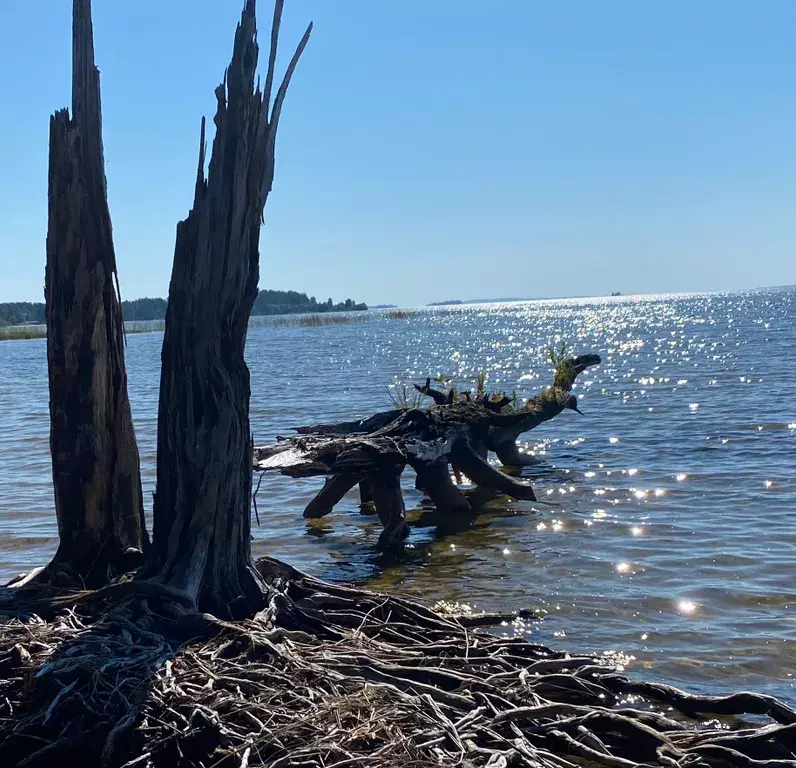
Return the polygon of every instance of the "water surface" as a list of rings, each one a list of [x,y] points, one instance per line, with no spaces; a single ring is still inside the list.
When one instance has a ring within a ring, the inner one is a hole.
[[[413,529],[403,553],[387,556],[376,547],[380,527],[374,517],[360,515],[356,492],[350,493],[332,516],[308,523],[300,515],[321,482],[266,476],[257,495],[261,527],[254,526],[254,553],[270,553],[325,579],[365,583],[425,599],[465,602],[489,610],[538,606],[550,611],[547,620],[529,629],[534,639],[571,650],[618,651],[635,656],[631,669],[700,690],[757,690],[793,699],[796,628],[796,531],[796,379],[791,358],[796,346],[796,294],[792,290],[734,294],[554,301],[435,310],[398,320],[376,315],[354,324],[325,327],[264,326],[251,329],[246,353],[252,373],[252,430],[261,443],[302,424],[363,416],[389,406],[388,385],[441,373],[471,387],[479,370],[488,372],[490,386],[530,396],[551,381],[546,347],[566,340],[579,352],[599,352],[604,363],[581,376],[575,389],[586,417],[568,412],[524,436],[541,463],[531,471],[541,504],[488,499],[472,524],[457,531],[425,510],[407,472],[405,494]],[[0,579],[45,562],[57,546],[49,457],[45,341],[35,340],[0,343]],[[148,507],[154,487],[156,420],[161,333],[128,336],[126,363]]]

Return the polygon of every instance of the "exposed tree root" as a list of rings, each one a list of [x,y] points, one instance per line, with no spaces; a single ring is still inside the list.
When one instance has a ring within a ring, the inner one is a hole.
[[[796,711],[772,697],[748,693],[724,697],[693,696],[668,686],[630,680],[606,659],[560,653],[518,638],[499,637],[468,626],[490,618],[439,614],[409,600],[321,582],[268,558],[257,565],[272,594],[268,607],[249,621],[226,623],[159,596],[129,593],[98,618],[98,601],[83,601],[76,610],[62,608],[54,621],[9,619],[0,628],[0,765],[39,766],[66,764],[121,766],[252,766],[340,768],[344,766],[527,766],[561,768],[572,766],[731,766],[796,767]],[[742,717],[747,714],[768,716],[770,724]],[[698,721],[704,715],[722,715],[722,720]]]

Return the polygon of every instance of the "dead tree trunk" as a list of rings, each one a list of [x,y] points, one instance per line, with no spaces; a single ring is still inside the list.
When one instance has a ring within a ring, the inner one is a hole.
[[[155,581],[184,591],[203,609],[228,618],[250,615],[264,604],[264,585],[250,559],[250,513],[252,476],[249,419],[250,382],[244,354],[248,320],[257,293],[260,226],[274,171],[274,142],[287,86],[312,29],[310,25],[296,50],[270,108],[282,1],[276,2],[264,93],[254,83],[258,54],[254,0],[247,0],[236,32],[232,59],[223,84],[217,90],[216,130],[207,177],[205,173],[205,131],[202,127],[194,203],[187,219],[178,225],[164,336],[158,422],[158,451],[152,556],[145,574]]]
[[[47,252],[45,286],[51,429],[50,440],[60,547],[44,575],[93,587],[102,586],[113,575],[139,565],[146,540],[138,455],[127,392],[123,329],[110,216],[107,200],[102,139],[99,71],[95,68],[90,0],[73,0],[73,32],[72,117],[65,108],[51,116],[50,137]]]

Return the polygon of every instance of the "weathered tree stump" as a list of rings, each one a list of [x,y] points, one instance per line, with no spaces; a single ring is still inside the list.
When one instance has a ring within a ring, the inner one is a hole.
[[[205,126],[203,118],[194,202],[187,219],[178,224],[164,335],[158,421],[157,483],[154,504],[153,552],[144,575],[155,582],[180,590],[195,600],[200,609],[231,618],[251,615],[265,603],[265,585],[252,564],[250,551],[251,445],[249,426],[250,381],[244,353],[248,321],[256,294],[259,274],[259,237],[264,207],[273,182],[275,136],[288,85],[312,29],[309,25],[292,58],[271,106],[278,38],[283,2],[276,0],[264,92],[254,85],[258,53],[254,0],[247,0],[236,32],[232,59],[223,84],[216,89],[215,133],[208,173],[205,179]]]
[[[65,109],[57,111],[50,120],[49,186],[45,286],[51,429],[50,437],[56,512],[61,543],[53,560],[39,578],[99,588],[115,575],[140,565],[146,543],[138,454],[127,391],[122,318],[104,168],[99,73],[95,65],[90,0],[73,0],[73,26],[72,115]]]
[[[520,500],[537,500],[531,485],[508,476],[491,465],[487,458],[490,450],[512,461],[512,465],[529,463],[514,443],[518,436],[568,409],[577,411],[577,400],[571,393],[577,375],[601,361],[597,354],[566,358],[562,355],[557,361],[553,385],[518,409],[507,395],[457,396],[453,390],[445,392],[432,388],[429,380],[417,389],[436,403],[427,409],[393,409],[362,420],[297,428],[298,437],[279,438],[275,445],[255,447],[253,465],[260,471],[277,471],[293,477],[327,476],[326,484],[306,510],[305,517],[325,516],[359,481],[362,502],[373,497],[385,528],[380,540],[384,544],[397,544],[408,531],[397,479],[408,464],[417,472],[416,487],[426,493],[440,512],[451,513],[470,511],[470,503],[450,475],[465,476],[478,487],[494,490]]]

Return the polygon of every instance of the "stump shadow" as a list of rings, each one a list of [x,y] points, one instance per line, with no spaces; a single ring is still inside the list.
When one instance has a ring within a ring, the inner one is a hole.
[[[25,608],[24,595],[14,596],[10,602],[0,594],[2,631],[0,635],[0,701],[0,765],[40,768],[59,764],[121,766],[141,753],[141,743],[137,728],[157,679],[169,676],[171,662],[179,652],[198,639],[196,621],[186,622],[184,608],[142,597],[128,597],[111,605],[84,604],[73,608],[51,610]],[[196,755],[212,753],[213,743],[208,743],[207,730],[196,724]],[[172,755],[166,764],[178,765],[181,755]],[[158,697],[169,687],[160,684]],[[192,738],[183,743],[191,750]]]

